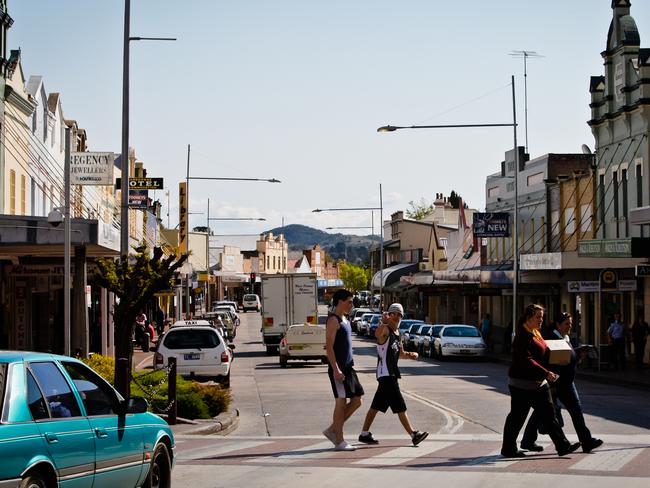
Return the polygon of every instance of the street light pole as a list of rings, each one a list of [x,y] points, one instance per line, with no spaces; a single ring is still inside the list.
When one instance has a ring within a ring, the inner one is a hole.
[[[380,182],[379,187],[380,219],[379,225],[380,235],[380,277],[380,311],[383,311],[383,273],[384,265],[383,242],[383,205],[382,186]]]
[[[129,184],[129,161],[128,157],[129,135],[129,77],[130,55],[130,0],[125,0],[124,26],[123,43],[123,84],[122,91],[123,95],[122,112],[121,167],[121,224],[120,252],[122,263],[126,263],[128,259],[129,239],[129,232],[128,227],[129,223],[128,206]]]
[[[518,246],[518,184],[519,162],[519,153],[517,145],[516,97],[515,96],[515,84],[514,75],[511,76],[512,96],[512,103],[513,119],[512,123],[482,124],[431,125],[421,126],[416,125],[408,126],[398,126],[386,125],[378,128],[376,132],[392,132],[402,129],[432,129],[455,128],[496,127],[513,127],[514,151],[514,186],[513,237],[513,271],[512,288],[513,292],[512,309],[513,332],[517,315],[517,294],[519,259],[518,255],[519,251]]]
[[[71,228],[70,201],[71,183],[70,185],[71,132],[70,128],[66,126],[65,133],[64,191],[64,355],[71,356],[71,293],[70,289],[71,285]]]

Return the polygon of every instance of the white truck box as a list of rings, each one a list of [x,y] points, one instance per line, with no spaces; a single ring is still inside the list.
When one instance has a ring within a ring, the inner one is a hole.
[[[317,278],[315,273],[298,273],[294,274],[267,274],[261,276],[262,322],[262,330],[263,342],[269,354],[277,351],[281,339],[290,325],[303,323],[316,324],[318,315],[317,300]]]

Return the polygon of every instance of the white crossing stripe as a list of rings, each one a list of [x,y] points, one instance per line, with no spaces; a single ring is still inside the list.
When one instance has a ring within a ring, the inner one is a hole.
[[[246,462],[262,463],[281,462],[292,462],[304,460],[324,459],[334,455],[338,452],[335,451],[332,443],[328,441],[324,441],[315,444],[293,450],[287,453],[274,456],[267,456],[246,460]]]
[[[410,446],[397,448],[377,455],[372,457],[354,462],[355,465],[378,465],[382,466],[397,465],[405,463],[409,461],[426,455],[453,445],[456,442],[441,442],[437,441],[429,442],[424,441],[418,447]]]
[[[616,449],[610,449],[602,451],[596,451],[590,454],[569,468],[573,470],[596,471],[602,471],[611,472],[618,471],[631,461],[643,451],[643,448],[620,448]]]
[[[256,447],[272,443],[272,441],[252,441],[234,442],[223,445],[225,444],[221,441],[217,441],[215,444],[187,450],[179,449],[176,457],[180,460],[190,460],[223,455],[232,452]]]

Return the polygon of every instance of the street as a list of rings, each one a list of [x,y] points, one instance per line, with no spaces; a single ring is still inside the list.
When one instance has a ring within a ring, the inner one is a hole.
[[[650,412],[644,407],[650,403],[650,393],[616,386],[584,382],[577,383],[589,427],[594,435],[605,440],[604,446],[591,454],[577,452],[564,458],[558,458],[548,437],[539,438],[546,450],[518,460],[500,458],[501,429],[510,404],[506,386],[507,365],[483,361],[400,361],[402,388],[414,428],[429,431],[432,435],[415,449],[393,413],[379,414],[372,427],[373,434],[381,443],[376,446],[361,445],[354,453],[336,452],[321,433],[331,420],[333,401],[326,367],[317,362],[291,364],[287,369],[280,369],[277,356],[267,356],[261,344],[259,313],[243,314],[236,341],[236,356],[232,372],[233,406],[241,412],[239,428],[227,437],[179,435],[174,480],[174,487],[298,486],[327,487],[353,482],[357,484],[372,483],[378,486],[407,482],[411,486],[430,486],[432,482],[448,482],[465,486],[588,486],[611,486],[614,476],[628,486],[646,486],[650,475]],[[345,425],[346,440],[355,443],[376,386],[374,368],[376,363],[375,348],[371,340],[354,338],[356,366],[366,393],[362,407]],[[570,419],[565,412],[565,432],[570,439],[576,438]]]

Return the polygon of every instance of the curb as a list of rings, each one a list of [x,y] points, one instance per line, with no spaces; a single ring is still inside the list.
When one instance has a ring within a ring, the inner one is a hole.
[[[203,420],[193,421],[179,418],[177,426],[170,426],[174,430],[180,424],[188,424],[197,428],[180,429],[174,434],[193,435],[227,435],[235,430],[239,424],[239,413],[238,409],[232,409],[234,410],[222,413],[210,420]]]

